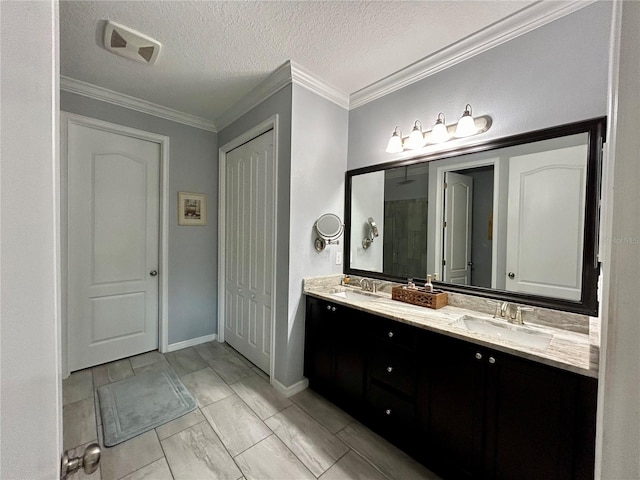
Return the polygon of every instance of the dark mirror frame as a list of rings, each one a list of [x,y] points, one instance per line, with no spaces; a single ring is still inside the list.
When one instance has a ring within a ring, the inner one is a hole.
[[[406,160],[394,161],[347,171],[345,179],[345,200],[344,273],[395,282],[406,283],[407,278],[394,276],[350,267],[351,239],[351,196],[353,176],[388,169],[482,152],[575,134],[588,133],[588,150],[585,207],[583,247],[582,290],[580,300],[576,301],[467,285],[460,285],[441,282],[433,282],[441,290],[506,301],[594,316],[598,316],[598,303],[597,288],[600,265],[598,258],[598,234],[599,230],[602,158],[603,145],[606,140],[606,116],[487,141],[482,143],[456,148]],[[426,279],[414,279],[424,284]]]

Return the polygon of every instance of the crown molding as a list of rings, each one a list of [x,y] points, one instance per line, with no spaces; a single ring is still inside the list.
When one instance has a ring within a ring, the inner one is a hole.
[[[321,80],[311,72],[295,62],[290,61],[292,82],[302,86],[322,97],[332,102],[345,109],[349,109],[349,95],[336,87],[328,83]]]
[[[146,101],[111,90],[65,76],[60,76],[60,89],[72,93],[120,106],[151,115],[212,132],[217,132],[215,123],[209,120]]]
[[[351,94],[350,99],[350,109],[356,108],[428,77],[540,27],[583,8],[595,2],[597,0],[572,0],[568,2],[540,1],[508,17],[466,37],[461,40],[378,81]]]
[[[226,127],[290,83],[298,84],[345,109],[349,109],[349,98],[348,94],[321,80],[312,73],[293,61],[286,61],[250,92],[222,115],[215,120],[219,130]]]
[[[217,118],[215,122],[219,130],[225,128],[243,115],[247,113],[269,97],[291,83],[291,66],[289,60],[280,66],[267,77],[264,81],[260,82],[257,86],[223,114]]]

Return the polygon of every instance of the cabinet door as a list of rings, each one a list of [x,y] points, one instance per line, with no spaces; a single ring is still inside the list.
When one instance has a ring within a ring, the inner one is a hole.
[[[311,297],[307,297],[305,325],[305,351],[304,374],[309,380],[311,387],[321,393],[330,394],[334,383],[334,349],[332,332],[334,331],[334,316],[331,311],[332,305],[328,303]]]
[[[446,477],[463,479],[480,478],[482,470],[483,427],[484,409],[484,389],[486,370],[484,362],[484,353],[473,345],[440,336],[432,336],[428,350],[426,376],[420,379],[421,384],[429,383],[427,402],[419,401],[420,408],[426,409],[427,422],[426,429],[429,461]],[[419,416],[425,417],[424,409]],[[421,385],[419,390],[423,392],[425,388]]]
[[[487,367],[486,460],[487,476],[492,479],[547,480],[573,478],[574,440],[574,423],[577,395],[577,379],[575,375],[514,357],[489,353]]]

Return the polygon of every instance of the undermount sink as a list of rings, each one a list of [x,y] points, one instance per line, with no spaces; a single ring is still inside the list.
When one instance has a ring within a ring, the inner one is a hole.
[[[451,326],[494,337],[526,347],[537,349],[544,350],[548,347],[552,339],[552,335],[509,323],[505,320],[502,321],[464,315],[452,324]]]
[[[377,299],[377,297],[370,294],[365,293],[352,290],[344,290],[342,291],[334,292],[330,295],[337,297],[357,301],[373,301]]]

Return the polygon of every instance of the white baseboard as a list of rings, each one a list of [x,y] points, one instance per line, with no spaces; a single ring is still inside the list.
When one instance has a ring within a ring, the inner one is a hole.
[[[300,381],[288,387],[284,386],[284,385],[274,378],[272,378],[271,381],[273,387],[279,392],[288,397],[292,396],[308,388],[309,382],[307,378],[304,378]]]
[[[217,339],[217,334],[211,334],[183,341],[175,343],[169,344],[166,351],[161,353],[167,353],[197,345],[215,340]]]

